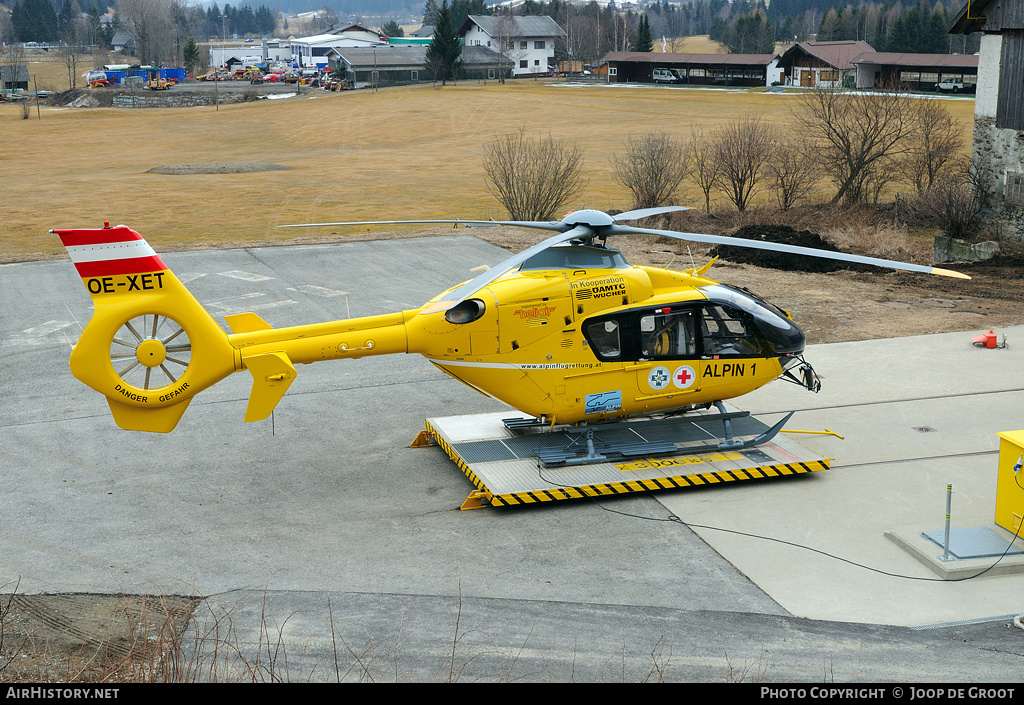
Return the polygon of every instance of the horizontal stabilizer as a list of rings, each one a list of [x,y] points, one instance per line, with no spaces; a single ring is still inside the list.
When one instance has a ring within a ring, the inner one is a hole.
[[[271,414],[297,375],[297,372],[286,354],[281,351],[243,358],[243,362],[253,377],[253,385],[244,419],[245,422],[263,420]]]
[[[231,329],[233,333],[237,334],[268,330],[272,330],[272,326],[264,321],[259,315],[251,312],[227,315],[224,317],[226,322]]]

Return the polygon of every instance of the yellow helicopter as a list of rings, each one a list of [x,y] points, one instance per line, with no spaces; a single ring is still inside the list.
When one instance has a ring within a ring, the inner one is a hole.
[[[244,421],[267,419],[297,375],[295,364],[399,353],[418,353],[452,377],[529,415],[536,425],[588,424],[637,415],[715,406],[781,378],[817,391],[821,383],[803,356],[805,337],[788,313],[740,289],[720,284],[704,276],[712,263],[686,271],[630,265],[619,251],[607,246],[608,237],[627,234],[656,235],[704,243],[752,247],[962,278],[966,275],[932,267],[774,243],[628,226],[625,222],[685,208],[668,206],[610,215],[596,210],[578,210],[554,222],[438,220],[308,224],[294,227],[411,223],[452,223],[473,226],[515,225],[553,231],[555,235],[413,309],[389,314],[274,329],[254,312],[225,316],[231,334],[221,328],[138,233],[125,226],[56,230],[93,300],[95,312],[69,357],[73,376],[105,396],[117,424],[127,430],[171,432],[194,396],[235,371],[248,370],[254,379]],[[728,437],[729,448],[758,444],[765,438],[737,441]]]

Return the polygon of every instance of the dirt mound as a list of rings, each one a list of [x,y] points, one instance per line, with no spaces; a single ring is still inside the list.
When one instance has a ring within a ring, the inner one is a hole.
[[[83,97],[86,93],[85,89],[76,88],[58,92],[52,94],[49,102],[51,105],[60,106],[66,106],[75,101]]]
[[[824,273],[842,270],[863,271],[878,271],[870,266],[808,256],[744,247],[722,245],[712,250],[710,254],[731,262],[754,265],[759,267],[791,271],[799,271]],[[790,226],[746,226],[733,233],[732,237],[765,242],[779,243],[835,252],[841,251],[809,230],[797,231]]]
[[[146,173],[169,175],[219,174],[251,173],[265,171],[290,170],[288,166],[270,163],[242,162],[238,163],[219,163],[164,165],[151,168]]]
[[[1017,253],[1011,254],[998,254],[987,260],[982,260],[974,262],[959,262],[940,265],[958,270],[970,270],[974,273],[989,273],[996,275],[1006,274],[1001,270],[1014,269],[1024,271],[1024,255]]]

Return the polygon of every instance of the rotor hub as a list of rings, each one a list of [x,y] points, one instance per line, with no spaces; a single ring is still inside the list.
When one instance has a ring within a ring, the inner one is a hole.
[[[563,218],[561,222],[569,225],[584,225],[593,228],[612,225],[615,221],[613,217],[604,212],[593,209],[583,209],[569,213]]]
[[[152,368],[161,365],[166,358],[167,352],[166,346],[159,340],[150,338],[142,341],[136,348],[135,354],[139,363],[146,367]]]

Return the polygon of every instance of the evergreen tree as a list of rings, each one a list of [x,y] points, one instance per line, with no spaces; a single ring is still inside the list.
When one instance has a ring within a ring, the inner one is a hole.
[[[646,15],[641,15],[640,18],[638,30],[637,51],[642,52],[651,52],[653,49],[653,39],[650,26],[649,21]]]
[[[58,19],[50,0],[24,0],[13,8],[11,18],[15,33],[20,42],[45,42],[58,41]]]
[[[404,31],[398,23],[394,20],[389,20],[378,30],[382,35],[388,37],[404,37]]]
[[[425,26],[432,26],[436,25],[438,11],[439,9],[436,0],[427,0],[424,9],[424,14],[422,20],[422,24]]]
[[[199,71],[202,66],[202,61],[200,57],[200,53],[193,36],[189,35],[183,49],[183,63],[187,72],[194,75]]]
[[[769,54],[774,52],[774,29],[763,10],[756,10],[747,15],[737,18],[726,32],[722,40],[726,45],[731,53],[758,54],[756,53]]]
[[[487,5],[485,0],[452,0],[449,4],[452,25],[457,32],[469,15],[489,15],[493,14],[491,10]]]
[[[433,37],[426,51],[426,70],[431,73],[435,81],[440,80],[444,86],[448,80],[454,81],[461,77],[463,64],[462,57],[462,42],[452,21],[451,9],[448,4],[447,0],[443,0],[442,6],[437,11]]]

